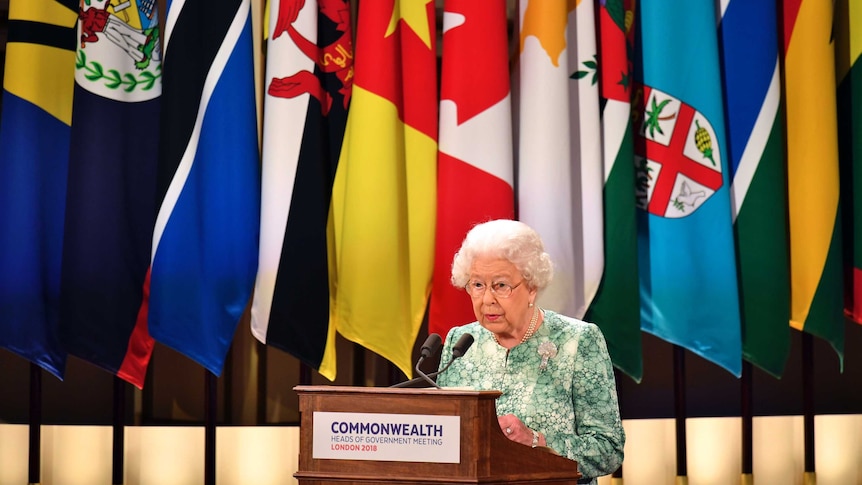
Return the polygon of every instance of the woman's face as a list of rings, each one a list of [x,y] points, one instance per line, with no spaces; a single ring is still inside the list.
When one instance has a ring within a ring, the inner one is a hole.
[[[478,322],[487,329],[501,337],[511,337],[522,334],[534,312],[528,305],[535,300],[536,290],[528,287],[522,276],[515,266],[507,260],[498,258],[476,258],[473,262],[470,272],[470,279],[468,285],[479,283],[485,285],[485,292],[475,296],[471,296],[474,312]],[[495,287],[500,283],[515,287],[508,298],[499,298],[490,288]]]

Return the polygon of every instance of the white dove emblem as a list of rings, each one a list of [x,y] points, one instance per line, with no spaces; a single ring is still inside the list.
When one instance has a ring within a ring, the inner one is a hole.
[[[686,181],[683,181],[681,186],[680,191],[676,198],[678,202],[689,206],[694,207],[697,200],[702,197],[705,197],[705,193],[703,190],[696,192],[692,192]]]

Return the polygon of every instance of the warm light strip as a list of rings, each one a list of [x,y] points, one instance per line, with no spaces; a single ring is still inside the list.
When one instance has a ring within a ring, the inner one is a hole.
[[[298,455],[298,429],[294,427],[220,427],[217,431],[217,481],[218,485],[271,484],[294,484]],[[204,482],[204,427],[127,427],[125,431],[125,485],[176,485]],[[42,464],[41,485],[111,483],[111,428],[106,426],[43,426],[42,431]],[[697,418],[688,420],[688,483],[702,485],[740,483],[741,423],[740,418]],[[755,417],[754,424],[754,483],[803,484],[803,434],[802,417]],[[675,436],[674,419],[624,421],[627,438],[623,480],[626,485],[651,485],[657,483],[675,483]],[[855,482],[862,473],[862,415],[846,416],[817,416],[815,421],[817,485],[844,485]],[[28,426],[0,424],[0,485],[19,485],[28,481]],[[612,485],[610,477],[601,477],[598,485]]]

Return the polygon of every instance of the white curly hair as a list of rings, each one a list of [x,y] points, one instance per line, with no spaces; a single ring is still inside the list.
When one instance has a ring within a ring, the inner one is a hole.
[[[455,287],[464,288],[469,281],[471,266],[477,257],[501,258],[511,262],[519,271],[529,287],[540,290],[545,288],[550,282],[553,276],[553,264],[550,256],[544,249],[544,245],[538,233],[526,224],[515,220],[500,219],[477,224],[469,231],[453,259],[451,281]]]

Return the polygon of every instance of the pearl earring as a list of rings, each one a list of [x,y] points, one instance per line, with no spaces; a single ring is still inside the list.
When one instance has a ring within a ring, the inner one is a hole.
[[[528,307],[532,308],[534,305],[531,301],[528,305]]]

